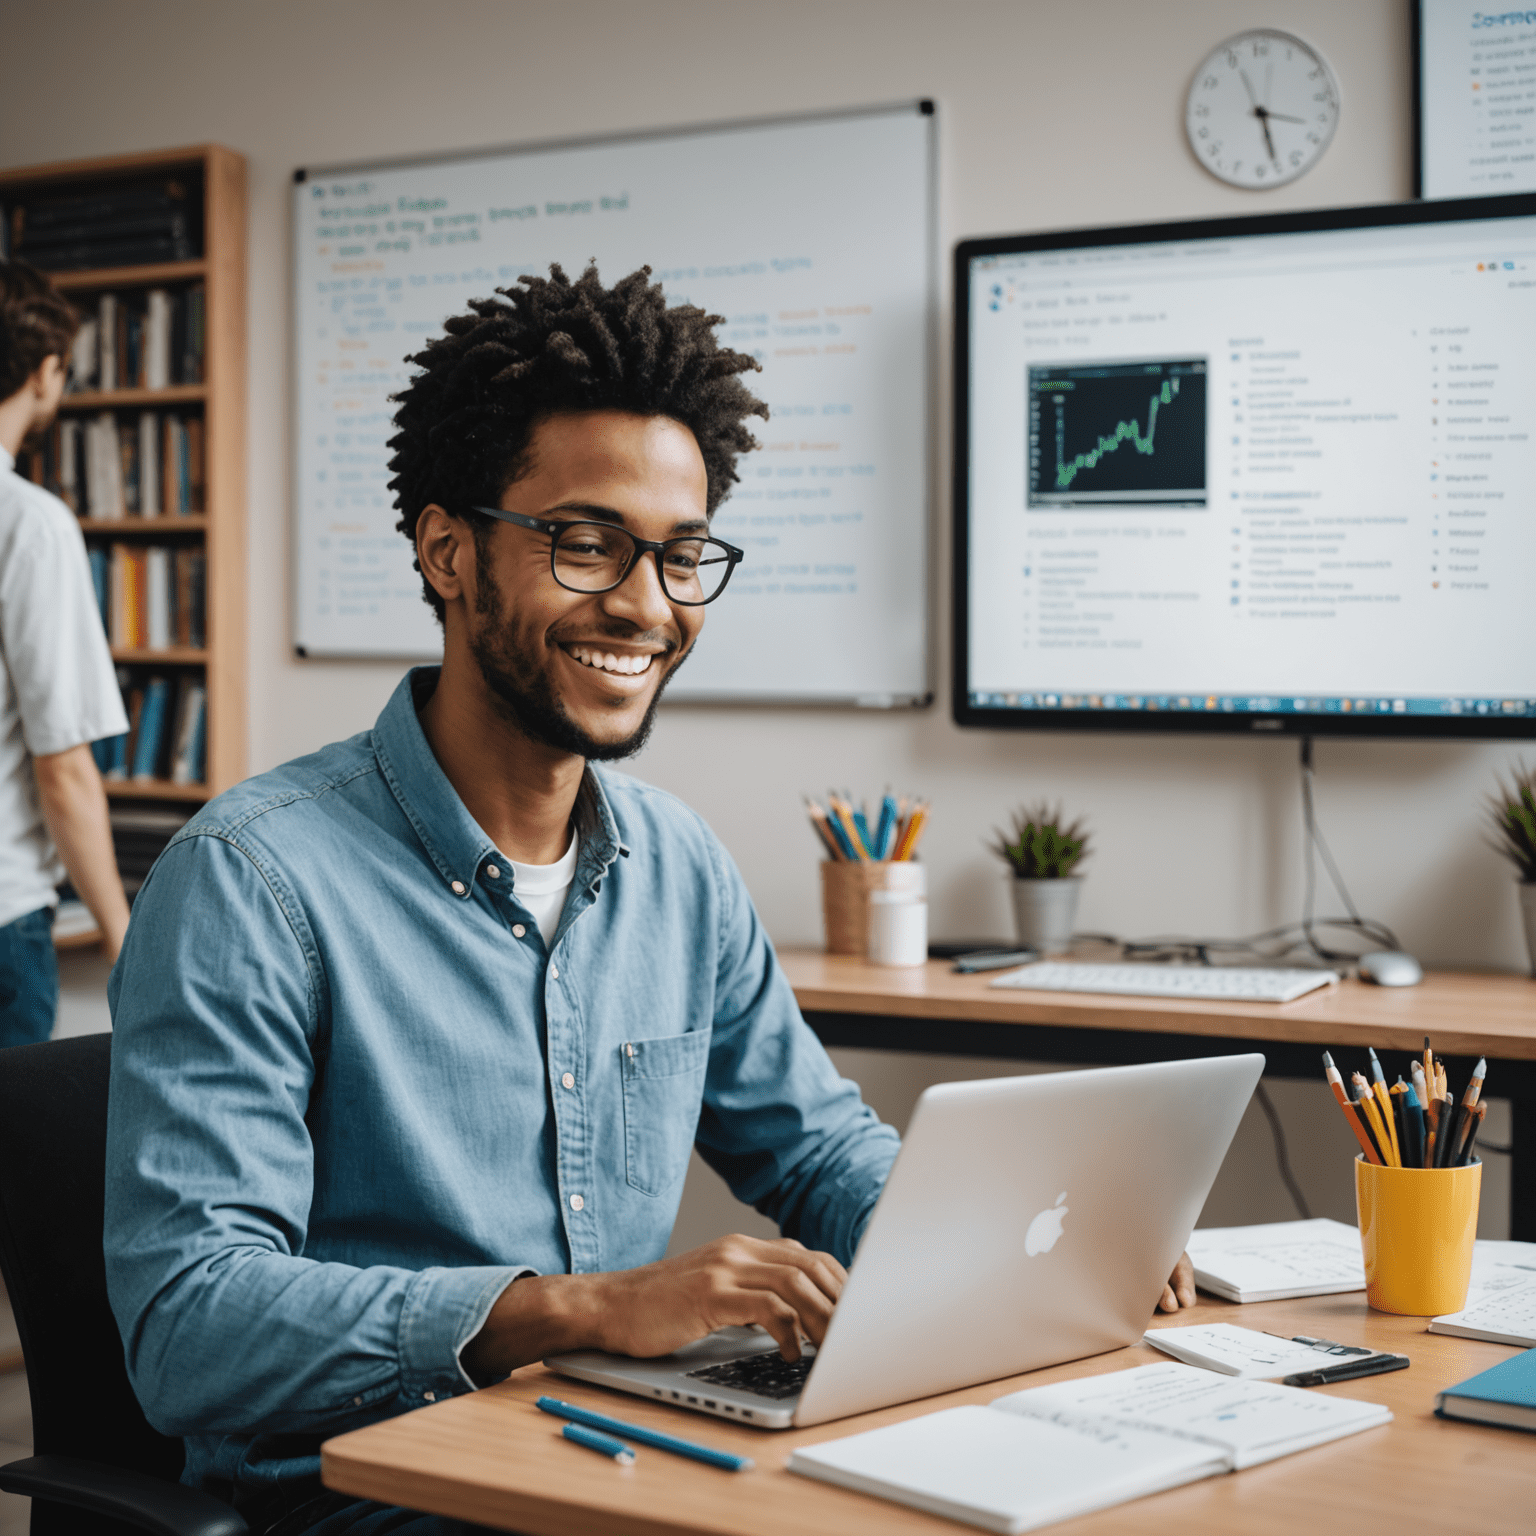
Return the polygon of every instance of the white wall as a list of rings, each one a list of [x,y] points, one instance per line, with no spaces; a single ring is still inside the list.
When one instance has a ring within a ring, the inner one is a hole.
[[[294,167],[932,95],[941,109],[943,241],[980,233],[1398,199],[1408,195],[1410,167],[1409,7],[1401,0],[1200,0],[1063,4],[1058,0],[758,0],[589,0],[584,4],[263,0],[143,0],[134,6],[55,0],[7,16],[0,161],[8,165],[217,139],[249,156],[251,180],[250,564],[252,770],[369,725],[399,674],[393,665],[296,661],[289,647],[287,186]],[[931,711],[904,715],[669,708],[636,771],[682,794],[709,818],[739,861],[770,929],[781,942],[817,942],[815,849],[800,817],[798,792],[837,783],[875,790],[888,782],[932,795],[936,813],[925,844],[937,934],[1005,934],[1008,921],[1000,869],[980,848],[988,829],[1025,795],[1058,795],[1091,818],[1098,841],[1080,918],[1084,927],[1126,933],[1239,934],[1295,917],[1301,892],[1294,745],[1283,742],[1061,737],[960,732],[949,723],[947,688]],[[1481,840],[1478,797],[1517,752],[1490,746],[1324,744],[1318,750],[1321,814],[1357,901],[1431,964],[1515,969],[1525,963],[1511,878]],[[1181,103],[1193,67],[1216,41],[1250,24],[1291,28],[1323,49],[1342,84],[1339,134],[1319,168],[1295,185],[1260,195],[1223,188],[1194,165],[1182,142]],[[942,489],[948,437],[936,444],[936,488]]]

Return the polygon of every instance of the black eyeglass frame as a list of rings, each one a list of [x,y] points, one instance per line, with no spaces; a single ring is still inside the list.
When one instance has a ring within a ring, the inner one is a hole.
[[[621,532],[631,539],[638,557],[650,552],[654,557],[662,590],[669,600],[683,606],[705,606],[723,594],[736,567],[745,557],[745,551],[713,535],[685,535],[662,541],[652,541],[641,538],[621,526],[591,519],[555,519],[539,518],[474,504],[468,509],[510,524],[549,535],[552,539],[550,559],[551,576],[562,589],[592,595],[617,590],[639,565],[639,558],[632,559],[614,583],[604,588],[573,587],[559,578],[554,561],[563,530],[588,526],[602,529],[606,533]],[[702,540],[716,544],[725,550],[728,566],[718,589],[708,597],[697,602],[673,596],[661,558],[668,549],[678,545],[696,542]]]

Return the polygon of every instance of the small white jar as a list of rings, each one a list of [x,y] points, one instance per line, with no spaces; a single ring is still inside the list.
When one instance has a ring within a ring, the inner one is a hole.
[[[902,890],[876,889],[869,892],[867,957],[872,964],[894,967],[916,967],[927,962],[928,924],[927,904],[921,890]]]

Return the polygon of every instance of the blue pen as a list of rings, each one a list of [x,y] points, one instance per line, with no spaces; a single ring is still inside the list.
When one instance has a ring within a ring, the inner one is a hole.
[[[633,1465],[636,1460],[636,1453],[621,1441],[574,1423],[566,1423],[562,1429],[563,1438],[610,1457],[621,1465]]]
[[[887,859],[891,851],[891,843],[897,820],[897,806],[893,796],[887,792],[883,799],[875,837],[876,847],[873,851],[874,858],[882,861]]]
[[[535,1405],[542,1411],[596,1429],[606,1431],[654,1448],[664,1450],[731,1471],[750,1470],[755,1464],[752,1459],[734,1455],[645,1428],[625,1423],[548,1396],[541,1396]]]

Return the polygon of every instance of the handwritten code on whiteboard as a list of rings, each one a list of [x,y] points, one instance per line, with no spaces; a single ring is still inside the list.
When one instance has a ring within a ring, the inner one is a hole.
[[[714,517],[715,531],[747,551],[669,698],[919,703],[929,695],[928,578],[933,277],[933,117],[916,103],[896,108],[381,166],[305,172],[295,179],[296,465],[295,643],[306,656],[434,657],[442,647],[387,488],[393,395],[411,376],[404,358],[441,331],[444,318],[558,260],[573,276],[595,257],[605,283],[648,264],[672,303],[694,303],[725,317],[719,340],[762,363],[744,382],[769,403],[771,420],[749,422],[762,447],[739,461],[740,482]]]

